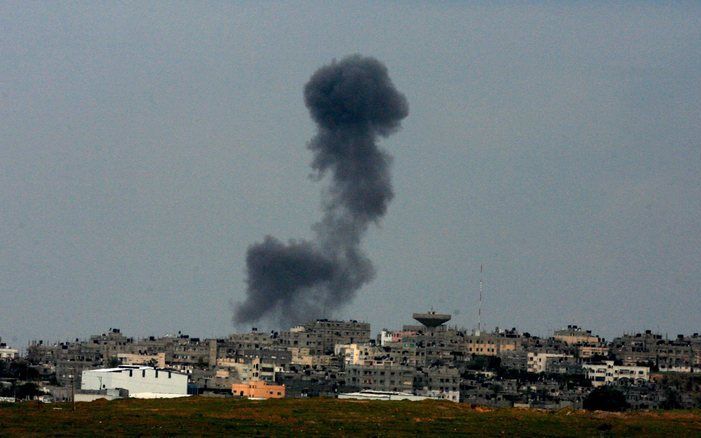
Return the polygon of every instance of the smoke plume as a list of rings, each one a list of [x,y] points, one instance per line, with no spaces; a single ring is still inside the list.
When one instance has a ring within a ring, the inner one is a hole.
[[[312,227],[315,235],[314,241],[291,241],[284,243],[270,236],[248,248],[246,260],[247,274],[247,298],[235,309],[234,322],[238,324],[273,318],[284,324],[292,324],[319,316],[323,311],[337,309],[353,298],[357,290],[374,278],[373,265],[360,248],[361,240],[369,225],[383,217],[393,196],[390,174],[391,157],[376,145],[378,137],[386,137],[399,129],[401,120],[408,115],[408,105],[404,96],[395,89],[384,65],[374,58],[353,55],[323,67],[314,73],[304,88],[305,103],[319,130],[307,147],[315,154],[311,164],[319,179],[330,173],[330,184],[322,197],[323,219]]]

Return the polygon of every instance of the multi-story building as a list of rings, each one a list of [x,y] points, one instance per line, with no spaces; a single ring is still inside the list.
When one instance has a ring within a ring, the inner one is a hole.
[[[349,385],[358,387],[362,389],[366,389],[382,391],[388,391],[411,392],[414,386],[414,380],[417,370],[413,367],[386,364],[384,365],[373,365],[369,366],[357,365],[350,365],[345,369],[346,373],[346,381]]]
[[[648,364],[655,366],[662,370],[672,370],[676,369],[683,370],[701,367],[701,363],[697,361],[701,353],[701,341],[697,342],[694,337],[687,337],[680,335],[673,339],[664,338],[660,335],[648,330],[643,333],[638,333],[634,335],[626,335],[614,339],[610,347],[610,351],[616,359],[622,361],[625,365]]]
[[[471,355],[498,356],[511,351],[515,351],[520,348],[520,342],[519,338],[505,335],[497,331],[493,333],[476,333],[465,336],[465,351]]]
[[[601,364],[587,364],[581,365],[585,372],[586,376],[591,382],[593,386],[601,386],[617,382],[625,378],[632,383],[648,382],[650,378],[649,373],[649,367],[641,366],[614,365],[614,361],[606,361]]]
[[[2,341],[1,337],[0,340],[0,360],[11,360],[17,357],[18,353],[18,350],[10,347]]]
[[[590,344],[596,345],[601,343],[603,341],[600,337],[593,335],[591,330],[585,330],[575,325],[568,325],[566,329],[556,330],[553,337],[569,345]]]
[[[579,345],[575,346],[577,355],[581,359],[586,360],[596,356],[600,356],[604,357],[608,356],[609,350],[608,345],[588,345]]]
[[[379,347],[374,344],[337,344],[335,347],[334,355],[343,358],[344,365],[369,365],[377,362],[378,358],[383,357],[383,361],[388,360],[388,353],[381,347]]]
[[[116,357],[120,364],[125,365],[147,365],[162,369],[166,367],[166,357],[164,352],[153,354],[146,354],[124,353],[117,353]]]
[[[460,385],[461,377],[458,369],[450,366],[436,366],[434,367],[427,367],[416,373],[416,377],[414,383],[414,387],[417,394],[456,402],[460,402]]]
[[[281,343],[287,347],[298,347],[309,348],[311,354],[319,355],[328,354],[333,354],[335,345],[342,344],[364,343],[370,341],[370,324],[353,320],[349,321],[340,321],[321,319],[291,328],[289,331],[284,331],[280,333]]]
[[[533,373],[563,373],[561,370],[574,363],[574,357],[570,355],[555,353],[545,353],[527,352],[527,371]]]
[[[565,349],[569,353],[574,354],[580,359],[588,359],[597,356],[608,356],[608,347],[604,339],[593,334],[591,330],[585,330],[575,325],[568,325],[566,329],[556,330],[552,339],[563,343],[569,347]]]

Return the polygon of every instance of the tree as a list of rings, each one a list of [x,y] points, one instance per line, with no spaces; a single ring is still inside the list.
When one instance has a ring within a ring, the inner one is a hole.
[[[583,401],[583,405],[584,409],[591,410],[616,411],[624,411],[629,407],[624,394],[620,391],[609,386],[601,386],[591,391]]]
[[[466,364],[466,368],[473,370],[496,371],[500,369],[501,360],[499,357],[495,356],[473,355],[470,361]]]
[[[668,387],[665,391],[665,398],[660,404],[660,408],[665,409],[681,409],[683,406],[680,394],[674,388]]]
[[[43,394],[35,383],[29,382],[23,384],[16,387],[16,398],[21,399],[32,399],[35,397]]]
[[[31,367],[29,363],[23,360],[18,360],[10,362],[9,366],[5,373],[7,377],[11,377],[20,380],[30,381],[31,380],[37,380],[40,378],[39,373],[36,369]]]

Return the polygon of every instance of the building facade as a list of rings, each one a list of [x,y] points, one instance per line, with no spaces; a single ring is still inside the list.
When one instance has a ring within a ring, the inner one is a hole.
[[[233,384],[232,387],[232,394],[236,396],[250,398],[275,399],[285,397],[285,385],[278,385],[256,380],[245,383]]]
[[[618,382],[623,379],[627,379],[632,383],[640,383],[650,381],[649,371],[649,367],[639,366],[614,365],[614,361],[606,361],[602,364],[586,364],[582,365],[587,378],[591,381],[592,385],[596,387]]]
[[[82,371],[81,390],[96,391],[111,389],[124,389],[128,391],[130,397],[139,398],[150,398],[154,396],[187,396],[188,375],[168,370],[162,370],[145,366],[119,366],[121,367],[88,370]]]

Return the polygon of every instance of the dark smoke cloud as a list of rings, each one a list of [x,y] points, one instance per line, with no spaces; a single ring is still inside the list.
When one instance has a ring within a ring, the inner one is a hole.
[[[313,242],[293,241],[285,244],[270,236],[248,248],[246,263],[247,269],[247,299],[235,309],[234,321],[238,324],[257,321],[264,318],[277,318],[281,324],[291,324],[319,316],[323,311],[338,308],[353,298],[357,290],[373,278],[375,269],[360,248],[360,242],[369,224],[377,221],[384,215],[393,196],[390,174],[391,157],[376,146],[377,136],[385,137],[396,131],[408,113],[408,105],[404,96],[395,89],[383,64],[373,58],[354,55],[321,68],[313,74],[304,89],[305,103],[319,130],[308,146],[315,156],[311,164],[319,179],[330,172],[330,185],[323,198],[324,218],[312,228],[317,236]]]

